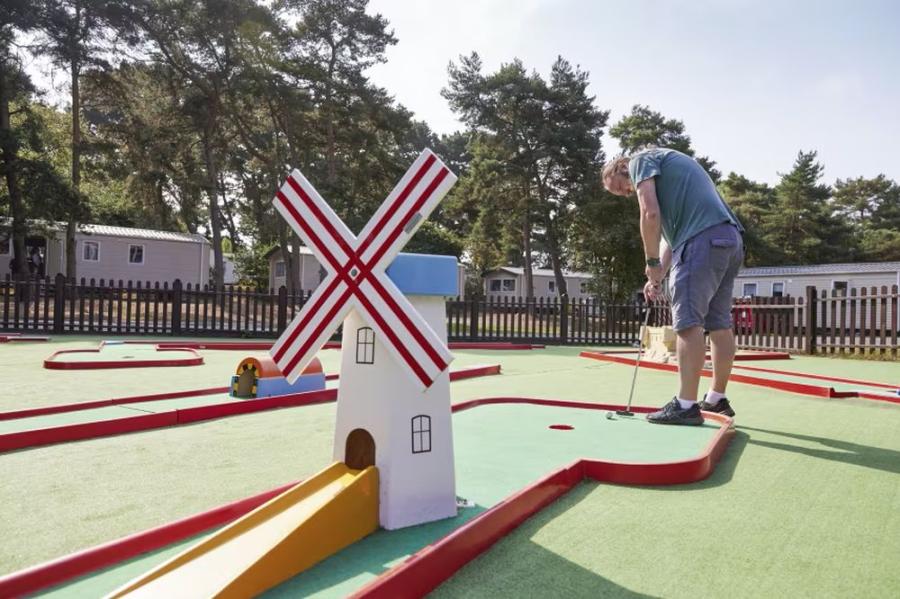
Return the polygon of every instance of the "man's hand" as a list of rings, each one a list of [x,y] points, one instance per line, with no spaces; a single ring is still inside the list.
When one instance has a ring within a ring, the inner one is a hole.
[[[658,266],[646,266],[645,270],[645,274],[649,282],[652,282],[658,284],[662,282],[663,276],[663,270],[662,265]]]
[[[661,297],[661,284],[649,280],[645,283],[644,290],[644,295],[645,299],[649,302],[655,301]]]

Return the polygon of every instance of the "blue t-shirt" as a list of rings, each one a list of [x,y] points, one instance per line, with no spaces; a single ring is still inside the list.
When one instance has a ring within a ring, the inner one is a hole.
[[[721,197],[706,170],[692,158],[675,150],[659,148],[640,152],[629,160],[629,174],[634,186],[647,179],[655,177],[656,194],[660,208],[662,235],[673,250],[677,249],[686,241],[707,228],[726,222],[732,223],[743,233],[744,229],[737,218]]]

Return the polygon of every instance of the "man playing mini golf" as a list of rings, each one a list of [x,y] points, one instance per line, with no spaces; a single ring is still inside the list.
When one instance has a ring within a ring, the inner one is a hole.
[[[677,335],[677,353],[680,381],[679,393],[660,410],[646,416],[652,423],[698,425],[703,423],[700,409],[734,416],[725,393],[735,354],[735,344],[731,312],[733,283],[743,260],[742,226],[720,195],[708,174],[693,158],[672,149],[655,148],[639,152],[633,156],[617,158],[603,168],[602,177],[605,188],[615,195],[628,196],[636,192],[640,208],[640,228],[646,260],[644,296],[651,301],[660,296],[662,280],[671,265],[672,315],[673,328]],[[704,329],[709,332],[713,370],[712,385],[701,403],[697,402],[700,375],[705,359]],[[660,256],[661,236],[668,244]]]

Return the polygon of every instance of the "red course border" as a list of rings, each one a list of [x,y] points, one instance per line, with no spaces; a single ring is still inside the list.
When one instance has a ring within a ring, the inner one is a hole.
[[[157,343],[159,347],[222,350],[270,350],[274,342],[220,342],[216,341],[206,342],[188,342],[166,341]],[[506,342],[448,342],[448,349],[459,349],[520,350],[542,349],[546,345],[539,344]],[[329,341],[322,347],[326,349],[341,349],[341,342]],[[137,340],[127,340],[123,343],[132,344],[145,344],[153,342]]]
[[[861,391],[838,391],[831,387],[810,384],[776,380],[740,374],[733,371],[729,379],[730,381],[743,383],[775,389],[809,396],[829,398],[854,398],[869,399],[894,403],[900,403],[900,396],[895,397],[878,395]],[[636,364],[636,360],[597,352],[583,351],[578,356],[603,361],[607,361],[632,366]],[[675,365],[641,361],[639,367],[670,372],[677,372],[679,368]],[[740,366],[744,369],[760,370],[765,372],[816,379],[820,379],[822,375],[809,375],[801,372],[783,371],[771,369],[761,369]],[[881,387],[886,385],[882,383],[874,384],[862,381],[851,381],[856,383]],[[702,369],[701,376],[712,377],[712,371],[708,369]]]
[[[325,389],[250,400],[241,400],[129,417],[0,434],[0,453],[26,448],[122,434],[286,407],[295,407],[335,401],[337,397],[337,389]],[[207,389],[52,406],[12,412],[0,413],[0,420],[5,420],[131,403],[222,393],[227,392],[227,387]],[[501,374],[500,364],[464,368],[450,373],[450,380],[454,381],[483,376]],[[337,379],[338,375],[327,375],[326,379]]]
[[[45,342],[50,340],[50,337],[44,336],[23,336],[19,333],[9,333],[5,334],[0,334],[0,343],[15,342]]]
[[[586,478],[618,484],[653,485],[690,483],[707,477],[723,454],[734,433],[731,419],[718,414],[704,413],[704,417],[722,426],[698,457],[687,460],[657,464],[616,462],[582,459],[551,474],[507,498],[432,545],[427,546],[352,595],[356,597],[385,597],[420,596],[435,588],[457,571],[523,522],[570,490]],[[0,596],[15,596],[33,593],[180,541],[237,518],[297,483],[291,483],[269,491],[173,522],[0,577]],[[454,413],[483,405],[517,403],[598,410],[622,409],[623,405],[595,404],[533,398],[497,397],[462,402],[451,407]],[[645,413],[657,409],[648,407],[631,407],[634,412]]]
[[[735,361],[757,361],[780,360],[786,360],[791,359],[791,354],[787,352],[767,351],[751,351],[753,352],[739,353],[735,354]],[[621,350],[606,350],[591,352],[594,353],[607,355],[626,354],[637,354],[637,349],[625,349]],[[712,355],[706,354],[704,359],[710,360]]]
[[[182,347],[164,347],[156,346],[156,352],[188,352],[192,357],[188,358],[155,360],[101,360],[74,362],[56,361],[57,357],[64,354],[81,353],[100,353],[106,343],[102,342],[97,349],[84,349],[62,350],[56,351],[43,362],[44,369],[65,370],[79,370],[125,368],[158,367],[195,366],[204,364],[203,357],[192,348]]]

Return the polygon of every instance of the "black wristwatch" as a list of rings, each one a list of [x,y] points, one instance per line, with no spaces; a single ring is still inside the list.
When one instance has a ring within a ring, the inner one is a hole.
[[[661,263],[660,258],[647,258],[646,261],[646,265],[649,267],[657,267],[661,266]]]

